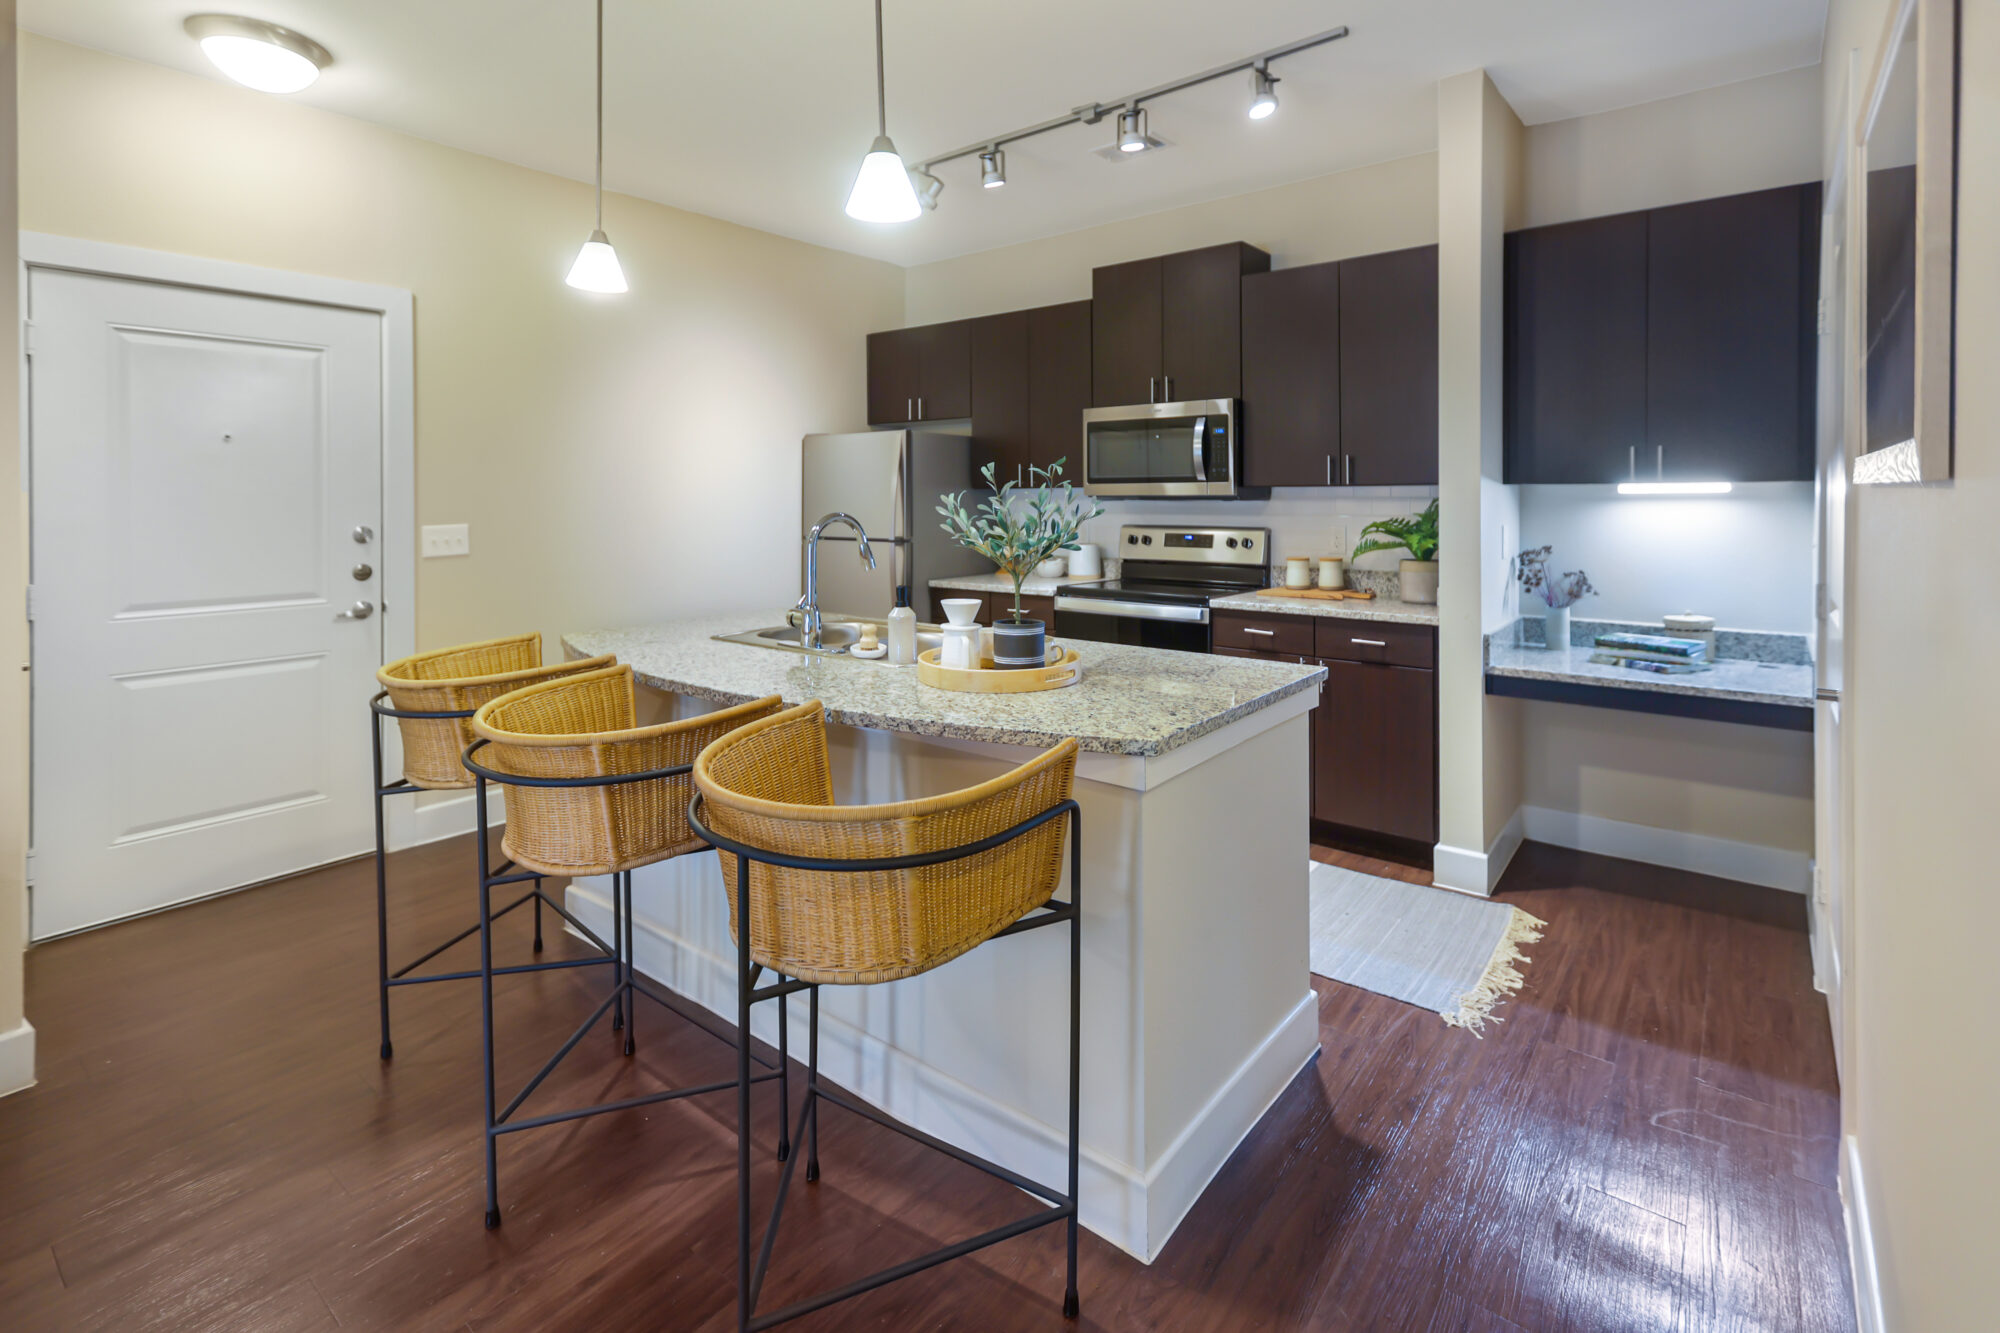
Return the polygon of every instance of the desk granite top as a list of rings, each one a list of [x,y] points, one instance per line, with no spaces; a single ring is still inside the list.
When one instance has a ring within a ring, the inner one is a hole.
[[[777,694],[789,705],[820,698],[833,722],[905,733],[1044,748],[1074,736],[1085,751],[1148,757],[1161,755],[1290,697],[1317,688],[1323,668],[1101,643],[1064,641],[1082,656],[1083,677],[1076,685],[1051,691],[996,695],[961,693],[920,685],[914,669],[834,655],[805,654],[716,641],[714,637],[784,623],[784,612],[752,610],[627,629],[567,633],[561,640],[571,657],[609,653],[633,667],[640,681],[655,688],[726,704]]]

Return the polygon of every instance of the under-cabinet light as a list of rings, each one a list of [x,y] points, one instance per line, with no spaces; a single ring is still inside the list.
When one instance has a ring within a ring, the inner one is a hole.
[[[1733,483],[1716,481],[1712,482],[1627,482],[1618,484],[1617,490],[1620,495],[1715,495],[1731,493]]]

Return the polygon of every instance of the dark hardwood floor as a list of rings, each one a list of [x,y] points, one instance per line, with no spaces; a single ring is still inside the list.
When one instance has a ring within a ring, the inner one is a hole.
[[[1789,895],[1529,844],[1509,871],[1502,896],[1549,921],[1522,991],[1481,1041],[1403,1003],[1320,981],[1322,1050],[1244,1143],[1150,1268],[1084,1233],[1081,1327],[1128,1330],[1849,1330],[1853,1320],[1835,1179],[1837,1107],[1824,1005],[1810,987],[1802,900]],[[413,988],[398,995],[394,1064],[376,1060],[371,867],[364,861],[36,948],[29,956],[29,1015],[40,1031],[41,1084],[0,1102],[0,1325],[8,1329],[732,1329],[735,1225],[733,1110],[728,1094],[513,1136],[501,1149],[503,1228],[482,1229],[477,990],[468,983]],[[765,1308],[1019,1214],[1020,1194],[832,1109],[823,1122],[824,1181],[793,1190]],[[1062,1234],[1048,1228],[800,1321],[796,1329],[1061,1329]],[[729,1049],[681,1021],[643,1009],[636,1062],[595,1033],[533,1105],[730,1076]],[[501,991],[504,1068],[518,1079],[581,1017],[587,983],[570,971],[514,980]],[[398,855],[403,946],[438,936],[470,911],[469,844],[462,839]],[[525,922],[504,923],[505,959],[525,959]],[[756,1124],[768,1139],[775,1093],[763,1086]],[[760,1206],[776,1179],[761,1141]]]

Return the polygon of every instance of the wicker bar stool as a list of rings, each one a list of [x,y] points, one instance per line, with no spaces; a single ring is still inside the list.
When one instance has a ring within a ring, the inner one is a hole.
[[[806,1142],[806,1181],[819,1179],[818,1104],[824,1100],[997,1177],[1050,1204],[1018,1220],[760,1316],[755,1311],[797,1159],[786,1158],[754,1266],[751,1257],[749,1118],[751,1076],[744,1046],[738,1046],[738,1328],[764,1329],[1050,1223],[1067,1223],[1068,1273],[1063,1314],[1078,1314],[1076,1279],[1079,1105],[1080,810],[1071,794],[1078,747],[1071,739],[992,781],[941,796],[892,804],[834,806],[823,709],[815,700],[746,726],[714,742],[696,759],[690,827],[719,850],[738,952],[738,1031],[748,1033],[753,1004],[805,988],[810,996],[807,1092],[794,1133]],[[1067,1192],[1058,1191],[899,1122],[820,1083],[817,1065],[819,986],[877,984],[927,972],[987,941],[1065,921],[1069,923],[1070,989]],[[1070,893],[1067,903],[1052,899],[1061,877],[1065,822],[1069,833]],[[778,979],[759,988],[765,969]]]
[[[618,664],[530,686],[481,705],[471,719],[475,738],[461,761],[476,778],[481,816],[480,933],[485,1097],[486,1226],[498,1226],[497,1144],[504,1134],[733,1087],[733,1080],[686,1087],[515,1120],[517,1110],[608,1011],[624,1033],[623,1054],[634,1055],[637,999],[642,995],[729,1044],[738,1044],[678,999],[639,980],[632,965],[632,870],[708,847],[689,827],[690,767],[703,748],[738,727],[778,712],[782,702],[776,695],[683,721],[637,727],[633,668]],[[493,977],[511,970],[492,967],[492,890],[539,875],[612,875],[614,982],[608,994],[503,1108],[498,1106],[494,1064]],[[501,845],[507,861],[495,870],[487,866],[483,799],[489,781],[508,787],[508,819]],[[767,1071],[753,1081],[786,1080],[782,1047],[777,1063],[756,1056]],[[789,1152],[781,1131],[779,1155]]]
[[[383,689],[370,699],[374,789],[380,1059],[392,1059],[389,994],[393,987],[475,978],[481,974],[473,969],[410,976],[419,967],[480,930],[476,922],[393,972],[389,962],[385,821],[384,798],[395,795],[474,787],[474,778],[460,763],[464,748],[472,739],[470,720],[479,705],[522,686],[609,665],[614,659],[602,656],[544,666],[539,632],[423,652],[383,666],[377,674]],[[382,723],[385,718],[396,720],[402,742],[403,775],[385,785]],[[537,876],[532,888],[496,915],[503,915],[528,902],[534,903],[534,952],[542,951],[542,908],[545,902],[560,913],[563,909],[544,894]]]

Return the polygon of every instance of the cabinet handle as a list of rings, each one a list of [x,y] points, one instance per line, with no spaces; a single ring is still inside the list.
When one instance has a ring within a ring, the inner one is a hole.
[[[1344,471],[1344,483],[1348,485],[1353,485],[1352,472],[1352,462],[1351,455],[1343,455]]]
[[[924,419],[924,401],[922,397],[916,398],[916,419],[920,420]]]
[[[1326,480],[1325,484],[1330,486],[1332,484],[1331,467],[1331,455],[1326,455]]]
[[[905,420],[915,420],[915,415],[914,398],[910,398],[906,397],[906,413]]]
[[[1275,632],[1271,630],[1245,626],[1247,627],[1242,627],[1243,633],[1250,634],[1260,635],[1268,637],[1275,637]]]
[[[1157,377],[1149,377],[1149,403],[1158,403],[1157,386]]]
[[[1386,647],[1386,642],[1378,640],[1355,638],[1350,638],[1350,644],[1354,645],[1369,646]]]
[[[1173,402],[1172,376],[1163,376],[1162,381],[1162,402]]]
[[[1630,479],[1636,480],[1636,445],[1628,446],[1628,475]]]
[[[1656,477],[1663,478],[1663,461],[1664,449],[1663,445],[1656,445]]]

